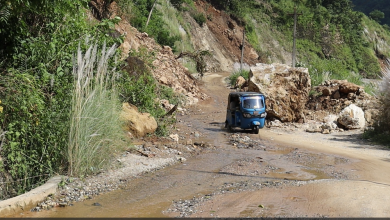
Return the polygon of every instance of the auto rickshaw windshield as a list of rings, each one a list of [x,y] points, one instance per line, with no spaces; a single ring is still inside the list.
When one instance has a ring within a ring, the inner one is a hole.
[[[250,109],[258,109],[263,108],[263,103],[261,97],[245,97],[243,101],[243,108]]]

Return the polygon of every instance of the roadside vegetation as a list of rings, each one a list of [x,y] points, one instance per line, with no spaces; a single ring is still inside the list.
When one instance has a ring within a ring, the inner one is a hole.
[[[83,176],[97,172],[107,164],[115,151],[123,147],[124,136],[117,119],[120,103],[127,101],[152,114],[159,121],[158,134],[166,136],[169,124],[173,122],[170,118],[163,118],[164,113],[154,98],[164,98],[175,104],[183,99],[171,89],[158,85],[155,79],[147,72],[136,79],[122,71],[124,63],[118,60],[120,51],[112,47],[108,55],[100,54],[93,58],[92,54],[104,50],[104,46],[120,45],[123,41],[123,37],[112,34],[114,26],[121,18],[108,19],[102,18],[101,22],[88,19],[88,0],[69,0],[39,1],[21,0],[23,1],[0,1],[0,52],[2,59],[0,63],[0,180],[0,199],[6,199],[23,193],[39,185],[55,174],[70,174],[76,176]],[[79,58],[91,68],[82,70]],[[150,58],[144,54],[137,55],[147,63]],[[99,67],[92,64],[102,57]],[[91,54],[87,58],[83,53]],[[89,48],[93,45],[93,53]],[[82,74],[75,77],[75,73]],[[84,86],[80,90],[79,85]]]
[[[369,129],[365,129],[364,138],[368,139],[372,139],[372,140],[381,144],[384,144],[390,147],[390,111],[387,110],[390,108],[390,59],[386,59],[386,66],[382,72],[382,77],[379,86],[377,90],[377,95],[381,102],[381,109],[379,109],[380,113],[379,119],[373,127]]]
[[[67,153],[68,171],[70,176],[81,176],[96,173],[105,168],[109,165],[115,154],[121,153],[128,143],[125,142],[125,137],[119,117],[122,105],[119,98],[117,85],[118,72],[114,70],[109,69],[109,59],[115,54],[116,44],[107,49],[105,44],[99,52],[97,45],[91,45],[84,55],[79,47],[74,65],[73,72],[74,79],[70,115],[70,127]]]
[[[227,81],[230,86],[234,86],[236,82],[238,77],[242,76],[245,80],[249,79],[249,70],[241,69],[243,70],[237,70],[233,72],[232,72],[230,76],[226,78]]]

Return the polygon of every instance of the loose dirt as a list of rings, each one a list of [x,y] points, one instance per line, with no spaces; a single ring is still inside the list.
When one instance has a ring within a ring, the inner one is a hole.
[[[386,174],[390,167],[390,154],[388,150],[360,138],[363,131],[357,130],[330,134],[308,133],[303,131],[300,124],[285,125],[281,127],[263,128],[258,135],[237,129],[233,132],[228,132],[224,127],[227,94],[230,90],[226,86],[224,79],[229,73],[215,73],[204,76],[203,91],[213,97],[196,105],[177,115],[177,126],[175,130],[179,136],[178,147],[172,146],[166,150],[174,152],[174,158],[178,158],[178,149],[191,147],[190,152],[184,150],[180,156],[188,159],[157,171],[145,173],[134,178],[126,178],[125,187],[64,208],[56,207],[51,210],[37,213],[26,213],[16,217],[194,217],[388,217],[390,213],[389,205],[390,195],[390,175]],[[132,169],[140,171],[140,167],[132,164],[133,168],[124,166],[121,175],[133,173]],[[158,148],[149,147],[150,154],[156,154],[156,162],[161,161]],[[145,157],[146,161],[138,161],[152,167],[154,159]],[[115,178],[112,173],[108,172],[105,176]],[[173,154],[166,154],[167,159]],[[144,143],[144,147],[151,144]]]
[[[314,179],[324,179],[310,182],[303,185],[268,188],[247,192],[225,193],[214,197],[201,205],[195,214],[190,217],[320,217],[388,217],[390,213],[388,202],[390,198],[390,175],[386,174],[390,166],[390,152],[385,148],[371,144],[361,138],[362,130],[357,130],[330,134],[308,133],[293,127],[281,128],[261,129],[259,138],[287,148],[281,155],[281,160],[274,164],[284,168],[278,168],[285,178],[286,171],[293,174],[296,168],[306,165],[314,169],[308,172],[318,176]],[[214,90],[213,95],[223,99],[227,92]],[[209,81],[212,89],[216,82],[210,75]],[[292,179],[304,179],[308,177],[295,175]],[[303,150],[303,153],[292,153],[298,150]],[[337,164],[342,166],[334,168]],[[287,163],[291,161],[293,165]],[[250,169],[250,165],[245,168]]]

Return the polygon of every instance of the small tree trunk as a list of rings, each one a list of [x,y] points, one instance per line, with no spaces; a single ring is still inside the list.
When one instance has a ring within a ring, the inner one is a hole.
[[[145,28],[147,27],[150,20],[150,18],[152,14],[152,12],[157,1],[158,0],[155,0],[149,13],[148,18],[146,23]]]
[[[245,36],[245,28],[243,31],[243,38],[242,43],[241,47],[242,45],[241,52],[241,58],[240,67],[240,71],[242,71],[243,59],[244,54],[244,50]]]

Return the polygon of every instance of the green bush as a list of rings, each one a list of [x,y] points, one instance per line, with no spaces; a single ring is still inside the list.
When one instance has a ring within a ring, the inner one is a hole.
[[[249,70],[239,70],[232,72],[230,76],[227,79],[228,82],[230,86],[234,86],[236,82],[238,77],[241,76],[247,80],[248,80],[249,76]]]
[[[2,147],[1,156],[4,161],[4,171],[8,173],[11,178],[12,186],[17,194],[23,193],[48,179],[52,175],[66,172],[67,165],[66,150],[68,143],[70,120],[69,115],[72,97],[73,74],[72,57],[78,46],[80,39],[86,39],[85,42],[93,41],[101,46],[105,41],[110,44],[123,41],[121,37],[117,38],[110,37],[111,28],[119,19],[105,20],[98,25],[87,24],[84,11],[88,5],[86,1],[55,1],[47,1],[37,2],[15,1],[11,2],[10,14],[7,18],[7,22],[0,22],[0,38],[4,40],[0,45],[0,52],[4,58],[0,65],[0,99],[3,107],[0,116],[0,129],[5,135],[5,139],[0,139]],[[79,45],[84,50],[87,46],[87,42]]]
[[[66,119],[66,109],[67,99],[63,100],[65,105],[59,105],[57,98],[61,99],[60,96],[66,98],[67,96],[61,94],[55,98],[47,96],[41,88],[40,81],[33,76],[27,73],[22,73],[13,69],[9,69],[5,75],[1,75],[0,80],[0,85],[3,89],[0,92],[0,97],[2,108],[0,115],[0,120],[2,125],[0,130],[5,132],[5,138],[1,141],[2,149],[1,153],[4,161],[4,169],[10,174],[14,181],[12,186],[17,194],[21,194],[44,181],[54,173],[58,172],[63,166],[65,162],[63,155],[64,146],[66,142],[64,135],[68,129],[68,125]]]
[[[203,13],[194,13],[192,16],[197,23],[201,26],[203,26],[204,23],[206,23],[207,19]]]

